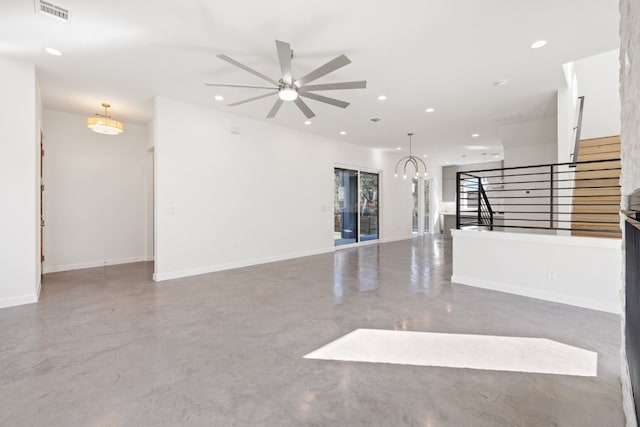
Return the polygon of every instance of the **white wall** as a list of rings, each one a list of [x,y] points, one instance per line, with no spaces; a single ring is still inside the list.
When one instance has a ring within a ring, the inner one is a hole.
[[[0,128],[2,132],[0,139],[0,195],[2,202],[0,213],[0,307],[37,302],[40,287],[39,266],[39,223],[38,219],[39,179],[39,162],[35,162],[39,155],[39,105],[35,66],[10,60],[0,57]]]
[[[557,160],[557,117],[547,117],[538,119],[500,127],[499,132],[504,148],[504,166],[508,167],[555,163]]]
[[[409,180],[394,179],[391,172],[394,162],[386,153],[213,110],[165,98],[157,98],[155,105],[155,151],[156,197],[155,279],[161,280],[333,250],[333,170],[335,165],[360,167],[381,171],[380,212],[380,235],[384,241],[411,237],[411,201]],[[232,133],[232,127],[238,130],[238,134]]]
[[[579,96],[585,96],[581,135],[581,139],[596,138],[620,134],[620,124],[619,65],[619,48],[611,51],[575,61],[574,65],[577,79]]]
[[[616,239],[605,239],[581,237],[456,230],[453,234],[453,269],[452,282],[490,289],[620,314],[619,292],[620,288],[621,260],[620,240]]]
[[[504,149],[504,168],[514,167],[552,164],[557,162],[558,150],[558,144],[557,117],[548,117],[500,127],[499,132],[502,138]],[[517,206],[505,206],[504,224],[508,226],[540,226],[545,227],[551,224],[546,220],[549,216],[549,190],[537,190],[526,193],[527,189],[534,187],[530,184],[516,185],[512,184],[505,187],[514,190],[521,188],[521,191],[510,191],[506,196],[516,198],[503,200],[505,204],[527,203],[531,205]],[[534,230],[514,228],[509,228],[505,231],[528,233],[546,233],[546,230]],[[550,168],[544,167],[535,169],[526,169],[527,173],[545,173]],[[541,222],[520,221],[516,218],[537,219]],[[505,171],[505,175],[525,172],[511,170],[513,171]],[[522,214],[518,211],[537,212]],[[505,183],[516,180],[506,178]],[[535,187],[544,188],[544,183]],[[538,178],[544,175],[537,175]]]
[[[117,136],[98,134],[87,128],[85,116],[45,109],[43,130],[45,135],[44,179],[46,188],[44,197],[46,226],[44,236],[45,272],[50,272],[145,260],[147,256],[145,170],[150,175],[147,153],[147,131],[145,126],[125,123],[125,132]]]

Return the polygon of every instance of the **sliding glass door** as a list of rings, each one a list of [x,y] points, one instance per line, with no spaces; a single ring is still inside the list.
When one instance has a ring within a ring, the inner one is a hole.
[[[334,168],[334,241],[336,246],[378,239],[378,222],[379,202],[378,193],[379,183],[378,174],[340,168]]]

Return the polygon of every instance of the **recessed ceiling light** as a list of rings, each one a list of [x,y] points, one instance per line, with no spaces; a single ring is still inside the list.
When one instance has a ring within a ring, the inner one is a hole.
[[[345,131],[340,131],[340,135],[345,135],[348,133]]]
[[[501,156],[497,154],[493,156],[494,158],[499,159],[500,157]]]
[[[450,161],[445,161],[445,164],[450,164]]]
[[[380,101],[383,101],[387,99],[388,98],[384,95],[379,95],[377,99]]]
[[[311,121],[308,120],[303,123],[306,125],[311,125]]]
[[[500,87],[508,85],[509,81],[510,80],[504,79],[500,80],[499,80],[495,82],[494,81],[494,86]]]
[[[58,50],[53,48],[47,47],[48,48],[44,48],[44,50],[45,52],[55,56],[60,56],[62,55],[61,51]]]
[[[544,40],[540,40],[531,44],[530,48],[535,49],[540,48],[546,45],[547,43],[548,42]]]
[[[426,154],[425,154],[421,157],[425,157],[425,158],[429,156]]]
[[[396,151],[397,149],[398,151],[403,149],[401,148],[403,147],[396,147]]]
[[[425,111],[425,112],[430,113],[434,112],[436,110],[433,108],[427,108]]]
[[[471,135],[472,137],[476,138],[480,136],[478,133],[475,133]]]
[[[220,95],[217,95],[213,98],[217,101],[224,101],[224,96]]]
[[[469,150],[486,150],[487,148],[486,146],[478,145],[469,145],[464,147],[468,149]]]

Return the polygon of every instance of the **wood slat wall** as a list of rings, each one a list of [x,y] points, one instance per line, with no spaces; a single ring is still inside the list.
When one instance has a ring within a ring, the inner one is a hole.
[[[574,197],[573,201],[572,224],[572,229],[600,229],[612,232],[572,231],[572,235],[579,236],[621,238],[621,233],[619,222],[619,216],[621,196],[619,186],[620,170],[604,170],[611,168],[618,168],[622,165],[620,161],[616,161],[577,166],[575,176],[576,180],[575,185],[574,196],[594,196],[592,197]],[[620,158],[620,136],[610,136],[601,138],[589,139],[580,141],[577,161],[585,161],[615,159]],[[617,186],[613,188],[582,188],[580,187]],[[606,224],[588,221],[600,221],[611,222],[614,224]],[[595,171],[588,171],[584,169],[600,169]],[[601,213],[604,215],[592,214],[594,213]]]

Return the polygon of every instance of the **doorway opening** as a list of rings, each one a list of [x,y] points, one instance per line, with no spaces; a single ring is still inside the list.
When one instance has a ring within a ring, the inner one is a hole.
[[[430,227],[430,221],[429,212],[430,208],[429,201],[430,196],[429,185],[429,180],[426,178],[413,178],[412,181],[412,233],[415,235],[422,235],[425,233],[429,233]]]

